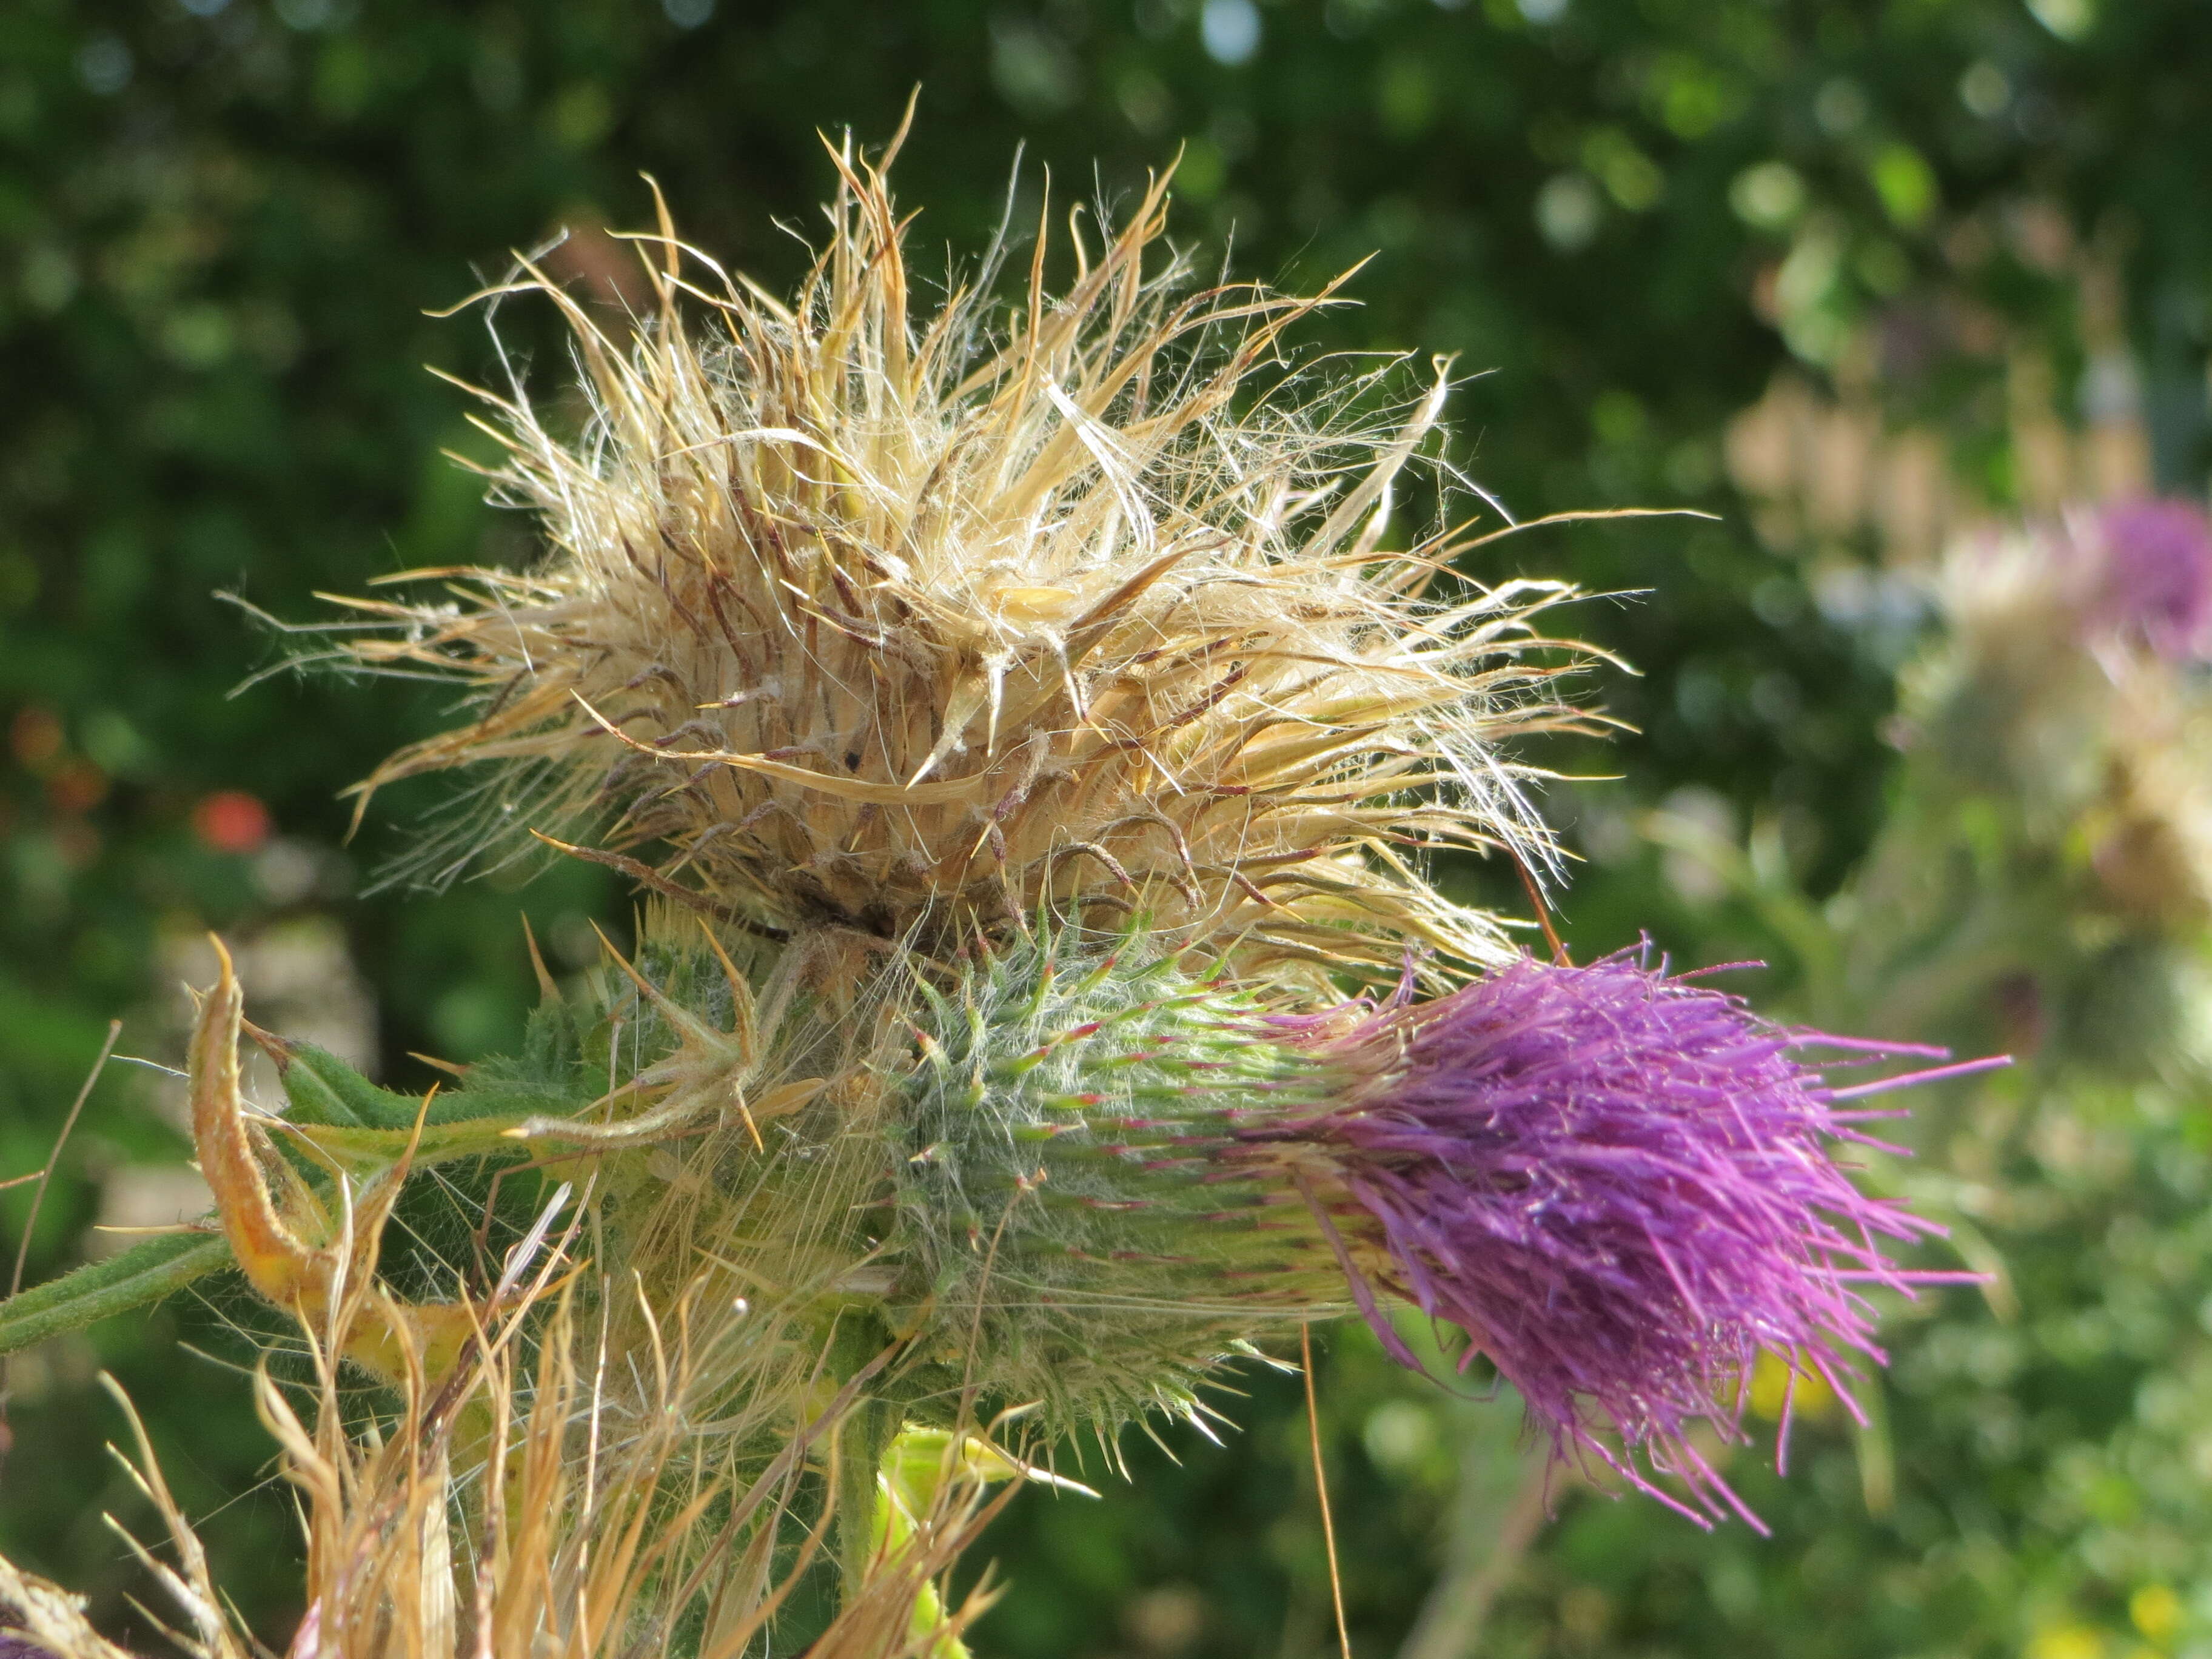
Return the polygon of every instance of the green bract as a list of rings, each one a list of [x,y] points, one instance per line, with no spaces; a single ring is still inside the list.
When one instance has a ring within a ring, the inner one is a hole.
[[[1065,936],[1041,933],[967,964],[947,989],[921,985],[916,1063],[899,1085],[890,1142],[896,1158],[899,1249],[927,1295],[915,1315],[922,1354],[1006,1401],[1042,1401],[1054,1424],[1092,1420],[1109,1429],[1152,1407],[1188,1415],[1203,1374],[1279,1320],[1334,1313],[1345,1298],[1342,1278],[1304,1200],[1274,1171],[1229,1157],[1235,1120],[1320,1103],[1333,1085],[1327,1069],[1267,1036],[1253,996],[1188,975],[1133,932],[1103,952],[1068,947]]]

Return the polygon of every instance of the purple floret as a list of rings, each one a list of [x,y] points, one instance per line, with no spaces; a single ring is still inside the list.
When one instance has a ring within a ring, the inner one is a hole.
[[[1516,1389],[1562,1455],[1595,1455],[1678,1508],[1637,1466],[1680,1478],[1707,1514],[1748,1513],[1685,1436],[1697,1419],[1737,1440],[1745,1384],[1762,1350],[1829,1382],[1848,1403],[1852,1355],[1881,1361],[1866,1289],[1959,1277],[1904,1271],[1886,1260],[1879,1240],[1911,1242],[1941,1230],[1856,1188],[1831,1155],[1836,1142],[1869,1142],[1834,1102],[1889,1085],[1831,1089],[1798,1052],[1824,1043],[1859,1055],[1929,1052],[1841,1042],[1770,1025],[1734,997],[1683,981],[1626,953],[1579,968],[1523,961],[1431,1002],[1365,1010],[1330,1036],[1312,1027],[1304,1039],[1365,1064],[1374,1081],[1322,1116],[1246,1130],[1249,1139],[1294,1143],[1332,1166],[1354,1204],[1330,1206],[1343,1236],[1384,1248],[1399,1289],[1430,1316],[1460,1328]],[[1340,1241],[1356,1296],[1384,1345],[1405,1364],[1416,1364]],[[1629,1452],[1620,1456],[1597,1434],[1609,1425]]]
[[[2187,501],[2169,499],[2137,501],[2106,507],[2096,520],[2102,562],[2097,609],[2101,623],[2140,635],[2159,654],[2178,660],[2203,653],[2212,634],[2212,527],[2203,511]]]

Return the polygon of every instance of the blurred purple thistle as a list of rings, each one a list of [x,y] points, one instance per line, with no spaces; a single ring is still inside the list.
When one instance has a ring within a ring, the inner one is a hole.
[[[2100,624],[2140,635],[2160,656],[2177,660],[2203,653],[2212,630],[2212,527],[2203,511],[2191,502],[2172,499],[2146,499],[2105,507],[2094,522],[2100,567],[2094,613]]]
[[[1328,1205],[1308,1186],[1370,1324],[1395,1358],[1419,1365],[1381,1310],[1352,1250],[1380,1244],[1396,1287],[1430,1316],[1461,1328],[1519,1393],[1561,1455],[1596,1455],[1634,1485],[1702,1521],[1637,1468],[1680,1478],[1707,1516],[1732,1510],[1759,1524],[1686,1436],[1698,1418],[1737,1442],[1749,1370],[1763,1350],[1831,1384],[1848,1405],[1853,1354],[1881,1363],[1865,1285],[1896,1289],[1971,1276],[1899,1269],[1884,1257],[1880,1239],[1911,1243],[1942,1230],[1856,1189],[1830,1154],[1835,1141],[1878,1145],[1852,1125],[1882,1113],[1836,1109],[1837,1101],[2002,1060],[1834,1089],[1796,1056],[1801,1048],[1828,1044],[1864,1058],[1939,1051],[1834,1039],[1768,1024],[1736,998],[1674,978],[1626,952],[1581,968],[1523,961],[1426,1004],[1360,1007],[1346,1020],[1289,1022],[1301,1041],[1366,1071],[1373,1080],[1321,1115],[1243,1130],[1246,1140],[1319,1154],[1353,1202]],[[1596,1435],[1609,1424],[1627,1450],[1619,1455]]]

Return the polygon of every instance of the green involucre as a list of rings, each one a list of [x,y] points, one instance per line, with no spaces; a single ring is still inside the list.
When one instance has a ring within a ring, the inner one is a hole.
[[[914,1312],[927,1356],[1003,1403],[1039,1402],[1055,1429],[1087,1422],[1106,1429],[1154,1407],[1188,1415],[1203,1376],[1273,1325],[1338,1310],[1344,1283],[1303,1199],[1276,1166],[1255,1159],[1232,1133],[1239,1119],[1317,1103],[1332,1078],[1310,1058],[1270,1039],[1250,996],[1189,975],[1131,933],[1112,954],[1085,952],[1050,936],[1016,942],[969,967],[951,990],[923,990],[916,1065],[903,1081],[895,1121],[899,1240],[927,1297]]]

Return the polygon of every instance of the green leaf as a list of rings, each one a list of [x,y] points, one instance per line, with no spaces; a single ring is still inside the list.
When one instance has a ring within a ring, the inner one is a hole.
[[[370,1128],[402,1128],[412,1127],[422,1107],[419,1099],[378,1088],[339,1058],[316,1046],[256,1030],[254,1038],[276,1062],[289,1104],[288,1120],[295,1123]]]

